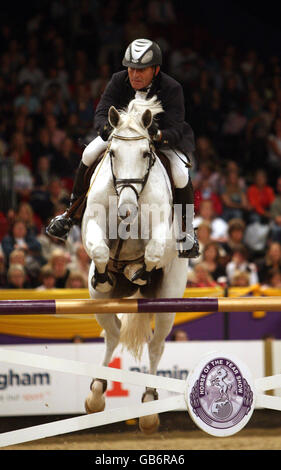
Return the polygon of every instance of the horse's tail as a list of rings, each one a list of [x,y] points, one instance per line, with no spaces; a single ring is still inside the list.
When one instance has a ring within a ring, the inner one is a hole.
[[[149,313],[141,314],[136,313],[134,314],[123,314],[121,318],[120,343],[132,354],[135,359],[139,361],[141,358],[143,351],[144,344],[150,342],[153,336],[151,325],[151,320],[154,315]]]

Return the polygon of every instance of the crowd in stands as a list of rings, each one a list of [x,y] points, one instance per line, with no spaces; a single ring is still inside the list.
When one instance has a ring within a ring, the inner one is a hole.
[[[94,129],[95,109],[112,73],[122,70],[121,60],[128,42],[140,37],[149,37],[157,41],[162,48],[164,57],[163,70],[182,83],[186,104],[186,119],[194,130],[196,145],[191,173],[195,194],[195,221],[201,254],[199,258],[191,261],[188,285],[197,287],[222,285],[249,286],[259,283],[268,286],[281,288],[281,57],[269,54],[263,57],[255,48],[239,50],[236,45],[215,40],[205,28],[195,24],[176,7],[178,3],[164,0],[130,1],[110,0],[106,2],[82,0],[77,8],[68,8],[66,1],[55,0],[41,3],[21,25],[1,21],[0,40],[0,159],[10,159],[13,163],[14,185],[16,196],[14,205],[0,213],[0,288],[33,288],[38,289],[86,287],[90,260],[82,245],[80,227],[74,226],[66,243],[46,235],[45,228],[51,218],[65,211],[69,201],[74,175],[84,148],[96,135]]]

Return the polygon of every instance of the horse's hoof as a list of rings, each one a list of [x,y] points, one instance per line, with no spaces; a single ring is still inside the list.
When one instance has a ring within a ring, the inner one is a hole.
[[[147,280],[139,278],[135,278],[136,273],[137,273],[142,269],[143,265],[138,263],[139,264],[135,263],[136,264],[129,264],[124,268],[123,273],[126,278],[131,282],[138,285],[142,286],[147,284]]]
[[[86,399],[84,404],[86,413],[89,414],[100,412],[104,411],[105,407],[105,400],[103,396],[101,397],[99,397],[99,401],[95,400],[94,401],[91,393]],[[90,403],[91,401],[91,405]]]
[[[145,434],[151,434],[157,432],[160,424],[160,420],[158,414],[153,414],[155,415],[143,416],[145,417],[140,417],[139,422],[139,427],[141,431]]]

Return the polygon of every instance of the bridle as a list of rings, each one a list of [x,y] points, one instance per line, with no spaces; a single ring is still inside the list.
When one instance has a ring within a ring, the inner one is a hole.
[[[149,175],[150,171],[154,164],[156,159],[155,154],[153,150],[154,149],[151,141],[149,144],[150,150],[144,154],[143,158],[148,158],[148,163],[147,168],[143,178],[116,178],[113,168],[113,162],[114,154],[109,146],[109,151],[111,167],[114,188],[117,196],[119,197],[124,188],[130,187],[135,193],[138,201],[140,195],[144,188],[147,182]],[[147,139],[149,139],[144,136],[140,136],[130,137],[120,136],[113,134],[111,138],[128,141]],[[138,192],[134,186],[134,184],[140,184],[142,189]]]

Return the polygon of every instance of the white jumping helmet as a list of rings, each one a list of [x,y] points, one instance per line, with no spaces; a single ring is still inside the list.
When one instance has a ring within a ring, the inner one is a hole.
[[[123,66],[128,67],[137,68],[139,69],[151,66],[162,65],[162,55],[161,50],[157,43],[153,41],[146,39],[136,39],[127,47],[122,63]]]

